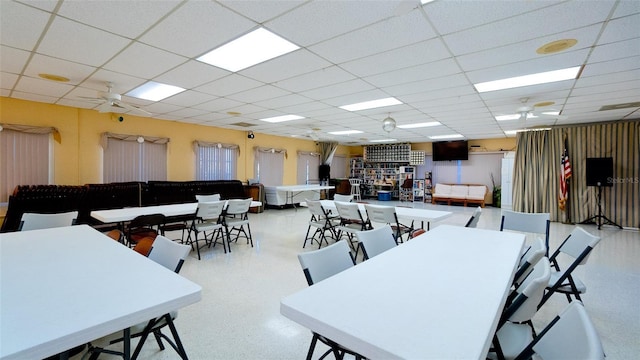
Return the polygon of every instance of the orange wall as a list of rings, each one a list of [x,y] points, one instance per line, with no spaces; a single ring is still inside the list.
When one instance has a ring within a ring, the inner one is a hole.
[[[168,180],[179,181],[193,180],[195,176],[195,156],[192,143],[196,140],[236,144],[240,146],[237,178],[244,181],[254,177],[253,170],[254,162],[253,150],[255,146],[281,148],[287,149],[288,157],[285,161],[283,184],[288,185],[296,184],[297,158],[297,151],[318,151],[314,141],[275,136],[256,133],[255,139],[247,139],[245,131],[241,131],[126,115],[124,122],[118,122],[118,114],[100,113],[96,111],[8,98],[0,96],[0,123],[17,124],[56,127],[61,134],[61,142],[54,145],[54,183],[72,185],[102,182],[102,149],[100,145],[101,136],[103,132],[170,138],[168,146]],[[480,145],[474,151],[515,150],[515,138],[471,140],[469,145]],[[339,146],[336,154],[349,155],[362,155],[362,147]],[[412,144],[412,150],[423,150],[431,154],[431,142]]]

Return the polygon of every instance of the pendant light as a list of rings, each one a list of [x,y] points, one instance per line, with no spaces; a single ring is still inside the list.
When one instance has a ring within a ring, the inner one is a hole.
[[[396,121],[392,118],[389,116],[383,120],[382,125],[383,130],[389,133],[390,132],[396,128]]]

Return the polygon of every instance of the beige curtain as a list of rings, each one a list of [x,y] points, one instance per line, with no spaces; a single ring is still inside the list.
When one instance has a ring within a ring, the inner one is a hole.
[[[597,200],[598,188],[586,185],[586,158],[613,157],[614,171],[611,187],[603,187],[601,203],[604,216],[624,227],[640,227],[640,121],[627,121],[558,128],[550,130],[525,132],[518,134],[513,183],[513,207],[515,211],[532,212],[549,212],[553,221],[578,223],[598,214]],[[560,210],[558,201],[561,161],[565,135],[567,139],[567,148],[572,168],[572,176],[569,181],[569,195],[567,211]]]

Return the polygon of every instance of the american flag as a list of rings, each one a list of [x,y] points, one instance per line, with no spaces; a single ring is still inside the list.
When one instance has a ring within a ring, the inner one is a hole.
[[[565,210],[565,207],[568,196],[568,185],[567,180],[572,176],[572,171],[570,162],[567,148],[566,139],[565,140],[565,145],[561,160],[560,188],[559,201],[559,207],[561,210]]]

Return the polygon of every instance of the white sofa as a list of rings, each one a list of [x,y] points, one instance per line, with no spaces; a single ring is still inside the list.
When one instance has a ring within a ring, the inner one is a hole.
[[[477,204],[484,208],[485,204],[485,200],[488,190],[486,185],[464,184],[441,184],[439,183],[435,185],[432,196],[432,203],[441,202],[446,202],[449,206],[453,203],[463,203],[465,207],[468,204]]]

